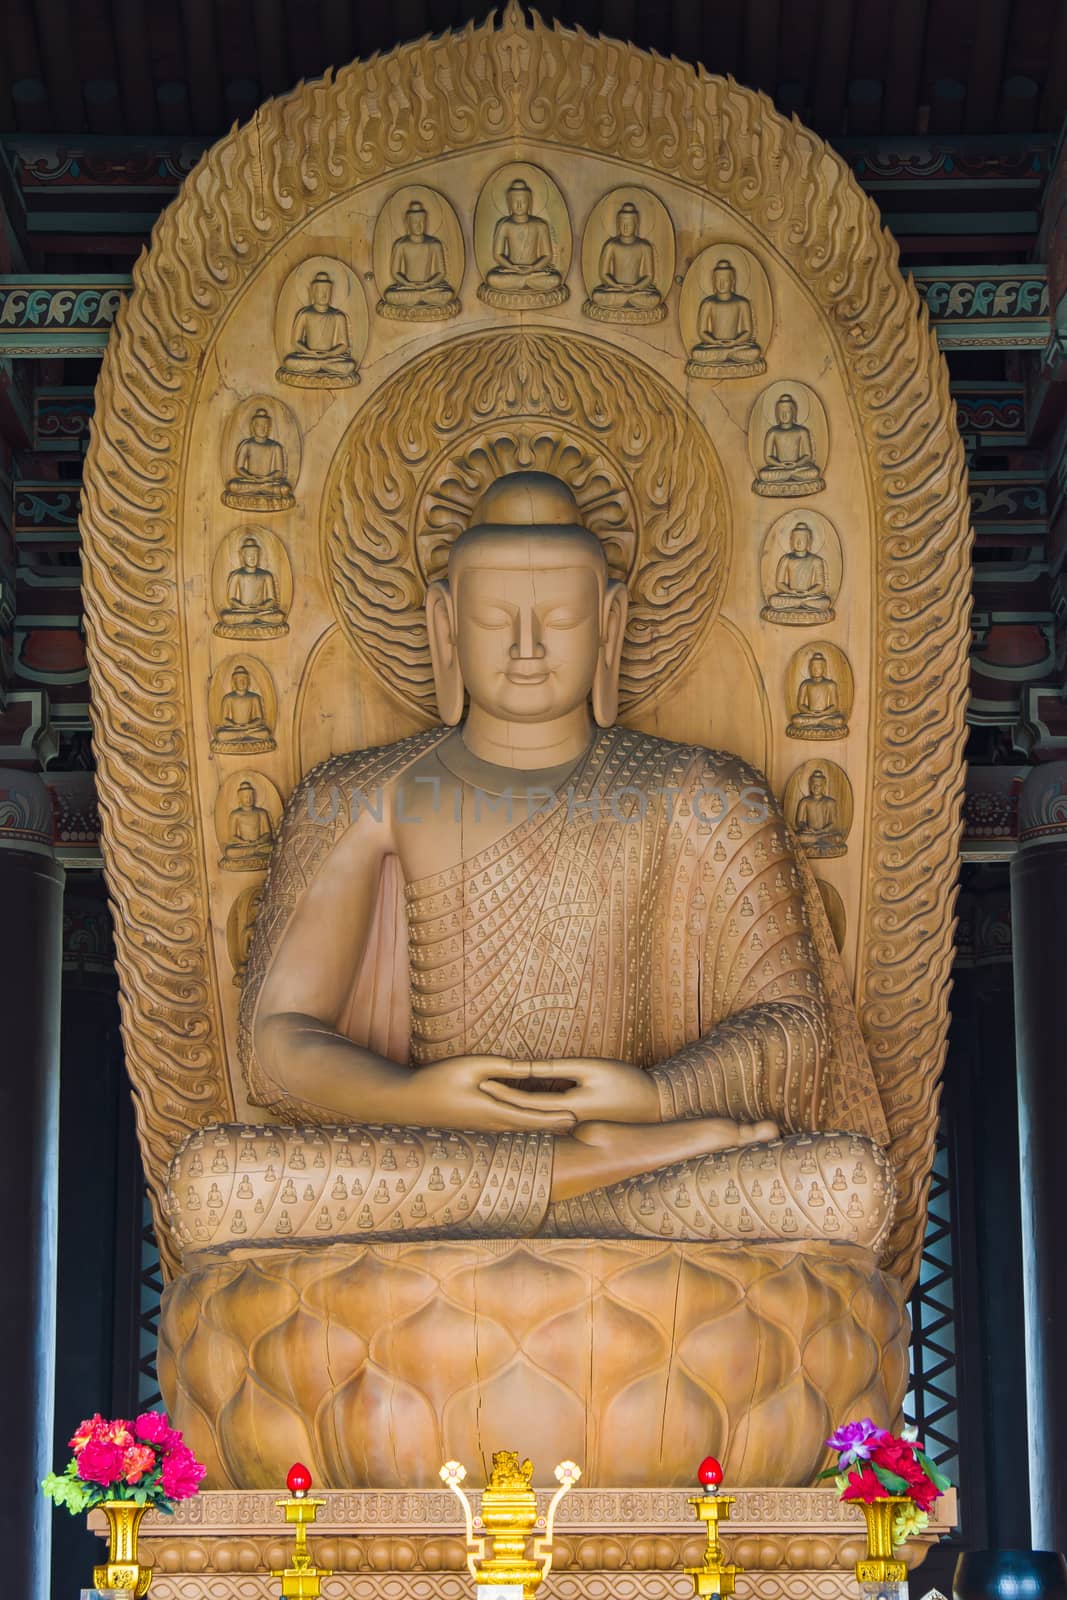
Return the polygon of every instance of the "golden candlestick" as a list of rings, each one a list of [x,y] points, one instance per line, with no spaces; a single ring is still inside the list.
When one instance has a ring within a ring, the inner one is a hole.
[[[693,1581],[695,1595],[701,1600],[713,1596],[725,1600],[734,1594],[736,1577],[745,1569],[728,1562],[719,1535],[719,1524],[728,1520],[735,1497],[718,1493],[722,1477],[721,1465],[713,1458],[708,1456],[698,1470],[698,1476],[705,1486],[701,1495],[689,1497],[688,1503],[694,1507],[698,1518],[706,1527],[706,1542],[701,1566],[683,1569]]]
[[[321,1578],[332,1575],[332,1569],[321,1568],[313,1563],[307,1540],[307,1527],[316,1520],[318,1509],[325,1504],[324,1500],[307,1498],[307,1490],[311,1485],[311,1478],[306,1468],[296,1464],[289,1473],[287,1483],[292,1492],[290,1499],[275,1502],[279,1508],[284,1510],[286,1522],[295,1525],[294,1548],[290,1565],[283,1569],[271,1569],[271,1578],[281,1579],[281,1594],[284,1600],[318,1600],[321,1589]]]
[[[461,1486],[467,1469],[457,1461],[445,1462],[439,1475],[463,1506],[468,1551],[466,1563],[476,1585],[522,1585],[525,1600],[531,1600],[538,1587],[551,1570],[553,1529],[558,1504],[582,1474],[578,1466],[568,1460],[554,1468],[559,1487],[553,1495],[543,1522],[544,1533],[534,1536],[542,1520],[538,1518],[536,1495],[532,1486],[533,1465],[528,1459],[520,1463],[517,1452],[503,1451],[494,1453],[492,1471],[481,1501],[480,1522],[488,1537],[475,1536],[473,1507]],[[532,1555],[526,1555],[527,1543],[532,1538]]]

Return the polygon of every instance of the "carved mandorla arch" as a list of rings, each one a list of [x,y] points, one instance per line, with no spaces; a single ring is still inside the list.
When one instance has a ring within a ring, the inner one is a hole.
[[[815,311],[846,396],[833,448],[857,456],[869,504],[870,635],[864,694],[869,736],[848,750],[863,769],[863,803],[855,823],[855,998],[889,1125],[900,1203],[886,1266],[910,1285],[917,1271],[946,1037],[967,677],[969,538],[964,467],[945,370],[914,288],[899,273],[896,246],[837,154],[761,96],[682,64],[524,17],[511,5],[501,20],[402,47],[387,58],[355,64],[268,104],[208,152],[157,225],[117,319],[98,385],[82,512],[87,622],[103,836],[116,928],[125,1042],[148,1180],[157,1212],[169,1156],[191,1127],[234,1116],[231,972],[219,969],[229,903],[212,911],[215,850],[205,798],[205,659],[198,654],[190,596],[199,584],[190,493],[205,362],[233,306],[283,243],[362,186],[418,182],[435,162],[499,146],[498,164],[532,151],[561,170],[595,158],[618,165],[618,184],[667,185],[715,203]],[[634,332],[576,323],[582,295],[574,290],[555,331],[625,340]],[[417,324],[423,355],[472,332],[461,316],[435,332]],[[735,545],[764,508],[752,499],[729,507]],[[685,401],[684,352],[655,362]],[[328,545],[324,480],[313,518]],[[479,309],[481,332],[517,324]],[[475,304],[469,239],[464,307]],[[364,381],[351,404],[371,403],[374,388]],[[755,633],[758,603],[740,625]]]

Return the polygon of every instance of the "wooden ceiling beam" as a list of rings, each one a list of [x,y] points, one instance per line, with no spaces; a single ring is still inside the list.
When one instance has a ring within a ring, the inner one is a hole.
[[[180,0],[192,123],[194,131],[206,134],[221,133],[226,125],[226,117],[219,64],[219,51],[216,27],[216,0]]]
[[[9,0],[2,10],[3,26],[3,60],[1,68],[9,84],[12,112],[11,128],[35,131],[47,124],[46,93],[33,20],[25,0]]]
[[[154,133],[158,128],[158,114],[154,88],[154,81],[143,0],[111,0],[114,39],[122,104],[127,133],[135,135]]]
[[[703,43],[700,10],[691,0],[671,0],[672,32],[672,52],[688,62],[695,63],[701,58]]]
[[[818,0],[792,0],[783,9],[780,21],[778,77],[777,89],[779,108],[787,113],[795,113],[804,121],[809,121],[812,98],[813,76],[818,34]]]
[[[86,125],[77,50],[74,42],[73,17],[68,0],[36,0],[36,11],[38,39],[54,127],[62,131],[81,131]]]
[[[1055,132],[1059,130],[1067,114],[1067,5],[1061,0],[1057,8],[1047,75],[1045,79],[1038,113],[1038,127],[1043,130]]]
[[[76,34],[72,47],[80,72],[85,113],[89,133],[112,136],[120,134],[125,126],[119,85],[114,36],[108,0],[78,0],[76,11]]]
[[[743,81],[748,85],[762,90],[773,97],[777,85],[779,50],[780,0],[749,0],[744,12],[743,59],[742,72]]]
[[[882,129],[889,134],[910,136],[916,132],[927,21],[927,0],[896,0],[890,19]]]
[[[740,0],[717,0],[713,5],[710,1],[702,7],[702,45],[699,58],[709,72],[724,76],[741,74],[742,11]],[[620,0],[605,0],[606,4],[618,5]]]
[[[320,23],[329,63],[333,68],[340,68],[348,64],[356,54],[355,36],[352,21],[352,9],[350,0],[320,0]]]
[[[1012,0],[976,0],[971,20],[972,36],[964,126],[968,133],[979,132],[989,127],[994,120],[999,99]]]
[[[845,91],[848,75],[850,46],[852,37],[854,7],[853,0],[825,0],[817,54],[814,87],[812,98],[812,120],[816,130],[832,137],[843,132]]]
[[[263,98],[275,96],[290,87],[282,0],[255,0],[254,11],[256,45],[259,69],[258,75]]]

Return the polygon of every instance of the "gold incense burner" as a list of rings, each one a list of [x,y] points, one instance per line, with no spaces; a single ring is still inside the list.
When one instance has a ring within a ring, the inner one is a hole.
[[[316,1520],[318,1509],[325,1504],[325,1500],[308,1498],[307,1492],[311,1485],[311,1474],[298,1462],[291,1469],[286,1480],[291,1498],[276,1502],[277,1507],[284,1510],[286,1523],[295,1525],[294,1548],[290,1565],[283,1569],[271,1569],[272,1579],[280,1579],[282,1600],[319,1600],[322,1577],[332,1576],[332,1569],[321,1568],[313,1563],[307,1541],[307,1527]]]
[[[582,1474],[575,1462],[562,1462],[554,1469],[558,1485],[543,1519],[538,1517],[536,1494],[532,1486],[533,1466],[529,1458],[520,1463],[518,1452],[502,1451],[493,1454],[491,1475],[481,1500],[480,1523],[486,1535],[476,1536],[473,1506],[461,1485],[466,1476],[466,1469],[459,1461],[447,1461],[440,1469],[441,1480],[453,1491],[463,1508],[468,1551],[467,1565],[476,1585],[522,1586],[524,1600],[530,1600],[552,1567],[552,1545],[555,1516],[560,1503]],[[527,1555],[527,1545],[532,1540],[532,1552]]]

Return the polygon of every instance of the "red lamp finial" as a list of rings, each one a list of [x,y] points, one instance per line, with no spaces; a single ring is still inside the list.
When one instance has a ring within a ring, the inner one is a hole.
[[[302,1463],[296,1462],[289,1470],[286,1481],[286,1485],[291,1494],[298,1497],[304,1496],[312,1485],[312,1479],[309,1471]]]
[[[713,1456],[709,1455],[703,1459],[697,1470],[697,1479],[706,1490],[715,1490],[720,1486],[723,1480],[723,1470],[719,1461]]]

